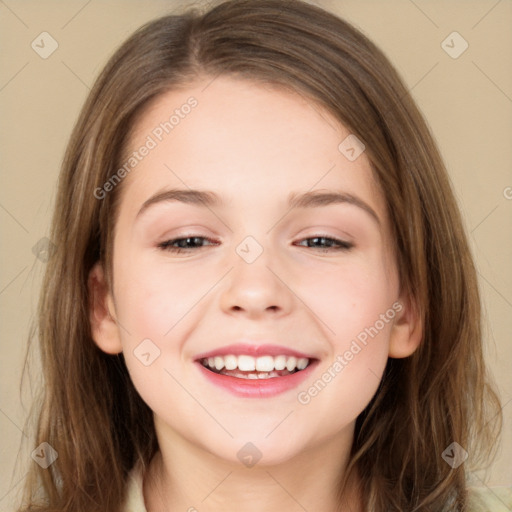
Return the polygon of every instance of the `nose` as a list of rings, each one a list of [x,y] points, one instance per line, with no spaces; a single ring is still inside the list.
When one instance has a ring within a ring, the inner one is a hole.
[[[271,263],[264,252],[254,263],[248,263],[240,258],[236,263],[232,271],[226,276],[228,280],[221,294],[220,303],[221,309],[228,314],[244,316],[251,319],[257,319],[265,317],[270,317],[274,318],[284,316],[290,313],[293,303],[293,293],[287,280],[283,273],[272,268]]]

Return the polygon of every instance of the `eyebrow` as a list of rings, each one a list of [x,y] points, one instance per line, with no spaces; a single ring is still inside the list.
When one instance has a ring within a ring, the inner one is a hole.
[[[380,226],[380,220],[377,214],[368,204],[358,197],[350,193],[338,192],[328,192],[310,191],[303,194],[291,193],[288,198],[288,205],[290,210],[294,208],[310,208],[326,206],[337,204],[349,204],[358,207],[368,213],[376,223]],[[190,189],[170,189],[155,194],[145,201],[137,214],[138,217],[151,206],[158,203],[174,201],[200,206],[208,208],[219,205],[222,202],[217,194],[211,191],[207,191]]]

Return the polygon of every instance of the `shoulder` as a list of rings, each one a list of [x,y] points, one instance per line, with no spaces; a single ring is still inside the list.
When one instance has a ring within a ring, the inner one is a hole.
[[[512,487],[468,487],[468,512],[510,512],[512,509]]]
[[[122,512],[147,512],[144,501],[143,492],[143,476],[141,467],[138,463],[130,472],[126,483],[125,498],[122,510]]]

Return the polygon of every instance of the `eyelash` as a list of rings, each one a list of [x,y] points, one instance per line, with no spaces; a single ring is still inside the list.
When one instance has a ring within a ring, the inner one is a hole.
[[[183,241],[196,240],[205,240],[209,242],[209,245],[218,245],[218,242],[206,237],[196,236],[189,236],[168,240],[158,244],[159,248],[165,251],[177,253],[189,252],[206,246],[202,245],[197,247],[178,247],[171,245]],[[311,248],[319,249],[320,251],[327,252],[331,250],[338,251],[347,251],[353,248],[353,244],[349,242],[343,241],[335,238],[324,236],[316,236],[312,237],[309,237],[299,241],[304,242],[310,240],[323,240],[332,245],[325,247],[316,247],[308,246]],[[303,245],[301,247],[308,247]]]

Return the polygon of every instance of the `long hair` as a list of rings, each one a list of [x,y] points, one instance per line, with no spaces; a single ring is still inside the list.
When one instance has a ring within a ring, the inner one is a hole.
[[[109,356],[98,349],[92,339],[89,318],[88,273],[98,260],[106,267],[108,283],[112,284],[112,241],[122,184],[100,200],[93,193],[118,171],[130,132],[149,102],[165,92],[190,85],[200,77],[231,76],[294,90],[328,111],[364,143],[373,174],[385,198],[393,232],[401,288],[411,296],[425,330],[420,348],[407,359],[389,359],[379,390],[357,420],[349,470],[361,475],[366,511],[433,511],[466,509],[466,463],[453,469],[441,456],[453,441],[466,448],[474,465],[486,460],[501,425],[499,402],[486,373],[482,351],[481,314],[476,274],[460,215],[441,157],[425,122],[399,76],[382,52],[350,24],[319,8],[298,0],[239,0],[220,3],[206,12],[192,10],[151,21],[130,37],[109,60],[90,93],[71,136],[63,162],[50,237],[57,247],[47,264],[38,310],[38,335],[44,383],[41,392],[34,446],[47,441],[58,453],[58,458],[47,470],[34,463],[26,480],[25,501],[20,511],[71,512],[119,512],[128,473],[137,461],[146,467],[158,449],[152,414],[131,382],[122,354]]]

